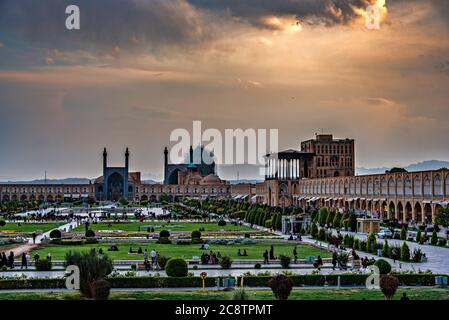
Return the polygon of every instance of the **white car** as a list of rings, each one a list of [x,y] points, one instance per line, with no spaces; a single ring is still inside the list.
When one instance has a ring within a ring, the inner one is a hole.
[[[377,234],[378,238],[383,239],[390,238],[394,237],[393,236],[392,232],[388,229],[384,229],[382,230]]]

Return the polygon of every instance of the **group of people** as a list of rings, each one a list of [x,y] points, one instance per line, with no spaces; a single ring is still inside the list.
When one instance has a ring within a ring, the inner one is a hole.
[[[237,256],[248,256],[247,250],[245,249],[244,249],[242,254],[240,247],[237,251]]]
[[[14,268],[15,257],[13,251],[10,251],[9,255],[7,257],[4,251],[0,255],[0,268],[2,268],[5,266],[10,269]],[[21,256],[21,269],[25,268],[26,270],[28,267],[29,257],[29,253],[23,252]]]
[[[143,251],[144,263],[145,268],[147,271],[152,270],[160,270],[161,268],[158,263],[158,258],[157,260],[158,255],[157,251],[154,249],[152,249],[148,256],[148,250],[146,249]]]
[[[201,263],[204,264],[217,264],[219,263],[219,259],[221,259],[221,253],[219,252],[216,253],[211,250],[209,253],[203,253],[201,256]]]
[[[273,245],[271,245],[270,250],[265,250],[263,254],[264,262],[264,264],[269,264],[269,260],[275,260],[276,258],[274,254],[274,249]]]

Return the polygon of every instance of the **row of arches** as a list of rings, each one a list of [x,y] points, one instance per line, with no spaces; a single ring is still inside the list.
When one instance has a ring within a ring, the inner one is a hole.
[[[429,201],[397,201],[384,199],[380,200],[354,199],[347,199],[339,198],[337,199],[325,199],[311,200],[302,199],[295,205],[302,207],[306,207],[310,205],[317,206],[326,206],[337,209],[342,208],[346,211],[355,210],[366,210],[372,213],[375,212],[381,220],[396,220],[400,222],[408,223],[412,222],[429,224],[434,222],[439,209],[443,207],[441,204],[436,203],[432,203]]]
[[[381,175],[361,177],[354,177],[319,179],[308,181],[299,181],[299,193],[307,195],[335,195],[388,196],[441,197],[449,196],[449,175],[445,169],[443,172],[431,173],[398,174],[392,175]]]

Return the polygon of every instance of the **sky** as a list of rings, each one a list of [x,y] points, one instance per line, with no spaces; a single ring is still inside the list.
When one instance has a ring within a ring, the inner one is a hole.
[[[130,148],[131,169],[153,178],[162,178],[163,147],[172,145],[169,140],[171,131],[182,127],[192,132],[192,121],[201,120],[203,128],[232,129],[238,128],[279,129],[279,149],[298,148],[300,141],[312,138],[319,132],[332,133],[339,138],[353,138],[356,142],[356,166],[363,167],[399,166],[430,159],[449,160],[449,2],[445,0],[387,0],[384,7],[380,0],[71,0],[0,0],[0,181],[42,178],[46,170],[49,178],[101,176],[101,154],[104,147],[108,147],[110,165],[122,165],[125,147]],[[365,25],[365,9],[370,3],[383,8],[380,30],[368,30]],[[75,3],[80,9],[80,30],[66,30],[65,7]]]

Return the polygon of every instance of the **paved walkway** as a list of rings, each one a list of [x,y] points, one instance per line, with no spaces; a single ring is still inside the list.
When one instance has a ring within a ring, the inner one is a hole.
[[[392,259],[386,258],[381,258],[386,260],[397,270],[402,270],[423,271],[430,270],[435,273],[449,274],[449,248],[446,248],[429,245],[421,245],[414,242],[406,241],[412,255],[414,248],[419,248],[425,254],[429,261],[418,263],[407,263],[396,261],[395,263]],[[302,242],[316,245],[324,248],[328,248],[328,243],[318,241],[307,236],[302,236]],[[356,235],[359,239],[364,240],[368,237],[366,234],[341,231],[342,235],[348,233],[352,235]],[[359,256],[378,259],[378,256],[361,251],[356,251]],[[404,240],[388,239],[388,243],[391,244],[402,245],[403,241]],[[286,240],[290,237],[278,231],[272,232],[279,236],[283,236]],[[271,231],[267,228],[253,225],[253,228],[265,231]],[[244,225],[251,226],[247,223],[244,223]],[[334,229],[333,233],[337,233]],[[378,241],[384,241],[379,239],[378,239]]]
[[[20,261],[20,258],[23,252],[28,253],[40,245],[43,238],[49,238],[49,237],[51,230],[37,236],[34,243],[32,238],[28,238],[28,243],[19,244],[16,246],[6,251],[9,251],[8,252],[7,256],[11,250],[14,254],[15,259],[16,257],[16,261]],[[74,222],[70,222],[60,226],[57,229],[64,231],[68,231],[70,227],[74,228],[79,225],[78,224],[75,220]],[[32,259],[32,257],[29,258]]]
[[[390,262],[391,265],[398,270],[412,270],[416,271],[421,270],[421,271],[430,270],[435,273],[449,274],[449,248],[447,248],[429,245],[421,245],[417,243],[409,241],[406,242],[410,249],[410,253],[412,254],[414,249],[421,249],[422,252],[426,254],[428,261],[419,263],[406,263],[397,261],[394,263],[392,259],[386,258],[382,258]],[[348,233],[357,237],[362,240],[366,240],[367,236],[366,234],[345,232],[343,231],[340,233],[344,234]],[[389,246],[393,244],[400,246],[403,244],[403,240],[392,239],[388,239]],[[369,257],[380,258],[374,255],[368,254],[362,251],[356,251],[362,257],[367,256]],[[378,239],[379,242],[385,240]],[[314,241],[316,240],[308,239],[310,241]]]

